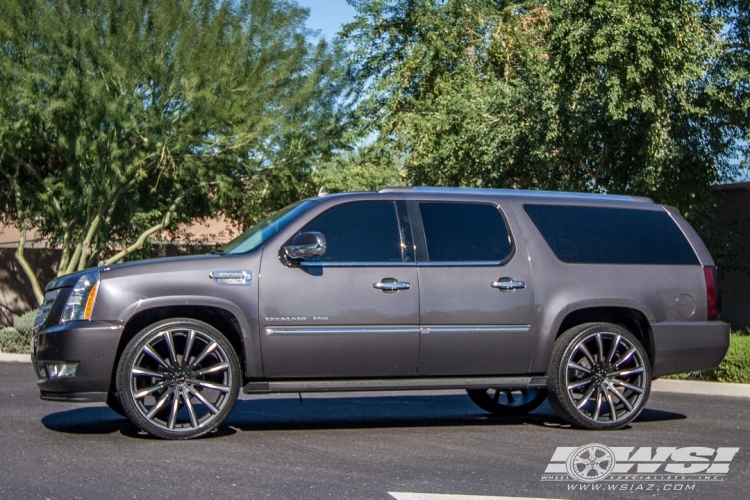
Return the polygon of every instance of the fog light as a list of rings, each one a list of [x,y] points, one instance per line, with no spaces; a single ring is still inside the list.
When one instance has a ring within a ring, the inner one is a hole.
[[[76,376],[76,374],[78,363],[47,363],[47,372],[50,379],[54,379],[68,377],[72,377]]]
[[[36,365],[37,370],[39,378],[42,380],[46,380],[48,378],[46,368],[44,363],[41,363],[37,362]]]

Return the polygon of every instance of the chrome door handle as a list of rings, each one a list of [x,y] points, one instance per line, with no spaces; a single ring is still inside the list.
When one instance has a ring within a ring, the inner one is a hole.
[[[406,290],[410,289],[410,283],[406,282],[401,282],[393,278],[385,278],[378,282],[373,284],[373,287],[387,293],[394,293],[400,290]]]
[[[526,287],[525,282],[521,281],[516,281],[511,278],[501,278],[497,281],[491,283],[491,286],[498,289],[502,291],[512,291],[516,289],[521,289]]]

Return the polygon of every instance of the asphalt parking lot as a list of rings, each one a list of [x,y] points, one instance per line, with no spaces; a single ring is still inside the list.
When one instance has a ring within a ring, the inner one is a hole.
[[[433,495],[461,495],[558,498],[649,498],[746,498],[750,483],[750,399],[662,393],[653,393],[646,410],[633,426],[616,432],[594,432],[566,428],[546,403],[524,419],[500,419],[482,412],[461,392],[378,393],[341,396],[322,395],[242,397],[224,427],[206,438],[181,443],[151,439],[103,405],[41,402],[29,363],[0,363],[0,498],[243,498],[302,499],[311,498],[398,499],[441,498]],[[580,490],[581,482],[541,480],[557,447],[576,447],[596,442],[611,447],[679,447],[740,447],[720,480],[703,480],[687,474],[687,480],[603,481],[595,484],[617,490]]]

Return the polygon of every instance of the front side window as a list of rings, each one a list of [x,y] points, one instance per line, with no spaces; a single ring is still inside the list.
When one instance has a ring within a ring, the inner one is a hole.
[[[402,262],[404,258],[401,234],[397,216],[396,203],[391,201],[356,202],[339,205],[328,210],[306,225],[300,232],[321,232],[327,239],[327,249],[324,255],[312,258],[305,259],[305,263],[315,262],[330,263],[373,263]]]
[[[513,243],[503,216],[497,207],[489,204],[469,203],[448,203],[420,202],[419,206],[425,235],[428,258],[429,262],[490,262],[499,263],[508,259],[513,251]]]

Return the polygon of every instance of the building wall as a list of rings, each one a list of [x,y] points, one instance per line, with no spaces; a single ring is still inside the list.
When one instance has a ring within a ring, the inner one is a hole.
[[[12,325],[14,315],[18,316],[37,307],[36,300],[33,293],[30,281],[15,258],[15,248],[0,248],[0,328]],[[26,248],[25,253],[26,258],[36,273],[42,287],[56,276],[56,267],[61,254],[61,250],[39,249]]]
[[[716,190],[719,209],[719,221],[726,230],[731,231],[736,239],[737,251],[734,261],[736,269],[726,270],[721,270],[721,284],[723,308],[720,318],[730,323],[736,329],[750,327],[750,183],[739,183],[728,185],[718,186]]]

